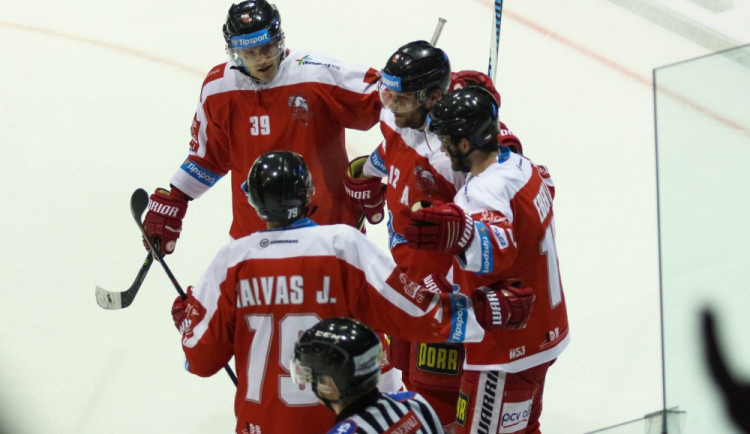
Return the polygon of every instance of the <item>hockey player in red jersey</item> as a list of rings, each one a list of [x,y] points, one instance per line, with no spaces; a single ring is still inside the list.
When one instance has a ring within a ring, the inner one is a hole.
[[[441,151],[438,137],[426,129],[427,113],[446,92],[473,84],[485,86],[500,100],[491,80],[485,73],[467,70],[452,73],[448,57],[444,51],[424,41],[415,41],[400,47],[389,59],[382,71],[379,91],[384,108],[381,112],[380,127],[384,138],[379,147],[368,157],[359,157],[351,162],[345,183],[352,202],[368,219],[369,223],[378,223],[383,220],[384,204],[388,205],[389,247],[396,263],[413,279],[420,280],[432,273],[447,275],[452,265],[452,254],[412,249],[407,246],[403,237],[403,228],[409,222],[411,204],[421,199],[450,202],[465,180],[465,173],[452,169],[448,157]],[[418,391],[431,403],[446,426],[455,419],[463,353],[460,345],[413,343],[391,339],[391,354],[394,364],[403,371],[405,384],[409,390]],[[502,142],[513,147],[516,152],[522,151],[520,140],[503,126]],[[388,183],[387,189],[380,182],[384,177]]]
[[[367,130],[376,124],[381,106],[376,90],[377,72],[371,68],[344,63],[320,53],[286,49],[278,8],[264,0],[249,0],[230,6],[223,30],[229,61],[216,66],[206,75],[191,128],[190,150],[187,157],[170,180],[171,190],[160,188],[151,196],[150,207],[144,222],[145,231],[156,240],[162,253],[169,254],[174,250],[190,200],[199,198],[229,172],[233,215],[230,236],[235,239],[266,228],[248,204],[240,187],[251,165],[259,155],[283,147],[305,156],[318,185],[318,203],[343,203],[347,200],[342,181],[348,161],[344,141],[344,128]],[[356,225],[360,216],[348,206],[320,206],[314,218],[319,224],[340,223]]]
[[[452,264],[452,255],[440,252],[429,252],[408,247],[402,235],[404,225],[408,223],[411,204],[421,199],[428,200],[451,201],[465,179],[464,173],[450,169],[450,160],[440,150],[440,143],[436,135],[426,130],[426,115],[448,89],[451,82],[451,67],[448,57],[444,51],[424,41],[416,41],[404,45],[391,55],[381,73],[379,91],[384,107],[381,112],[380,123],[383,140],[371,155],[360,157],[352,161],[345,182],[351,201],[368,219],[369,223],[378,223],[383,219],[384,201],[388,206],[388,218],[389,248],[396,264],[412,279],[419,281],[434,272],[446,277]],[[408,342],[392,337],[390,345],[392,363],[401,370],[406,388],[420,393],[435,409],[444,425],[453,421],[455,417],[463,355],[463,349],[457,344]],[[387,189],[381,180],[387,180]]]
[[[183,334],[182,342],[189,371],[200,376],[212,376],[234,357],[238,383],[235,405],[238,432],[271,432],[275,433],[322,432],[333,424],[332,414],[317,406],[317,398],[311,389],[292,384],[289,368],[295,342],[300,333],[323,319],[336,316],[354,316],[381,332],[407,339],[440,342],[480,341],[485,334],[484,329],[521,327],[528,317],[533,299],[532,291],[504,282],[491,288],[479,288],[468,296],[454,293],[438,278],[425,280],[437,289],[432,291],[411,280],[398,270],[393,260],[356,229],[346,225],[317,225],[307,217],[314,191],[310,172],[301,156],[286,150],[263,154],[253,165],[243,186],[250,203],[269,228],[231,242],[220,250],[186,300],[177,297],[173,306],[173,317]]]
[[[481,343],[465,343],[466,357],[457,417],[459,432],[518,433],[538,433],[544,383],[548,369],[569,343],[568,323],[555,246],[552,195],[532,161],[498,144],[498,102],[485,88],[470,86],[455,91],[442,98],[431,111],[429,129],[439,137],[454,169],[467,173],[467,181],[451,203],[419,203],[411,215],[412,222],[405,228],[406,243],[415,248],[442,251],[454,255],[454,279],[462,292],[517,276],[536,293],[535,309],[525,328],[520,330],[498,330],[487,334]]]

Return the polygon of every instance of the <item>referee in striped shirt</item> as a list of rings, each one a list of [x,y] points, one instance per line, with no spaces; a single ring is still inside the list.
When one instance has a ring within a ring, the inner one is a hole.
[[[382,348],[380,340],[375,332],[361,322],[348,318],[331,318],[321,322],[304,332],[296,342],[292,364],[292,377],[297,384],[311,384],[316,396],[327,407],[337,413],[337,423],[329,430],[328,434],[351,434],[355,433],[372,434],[382,433],[407,434],[438,434],[444,432],[436,413],[420,395],[414,392],[382,393],[377,389],[382,355]]]

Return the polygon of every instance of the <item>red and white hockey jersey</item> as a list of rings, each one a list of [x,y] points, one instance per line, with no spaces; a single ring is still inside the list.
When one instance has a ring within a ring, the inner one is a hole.
[[[437,136],[431,132],[408,128],[400,128],[395,125],[394,114],[389,110],[385,109],[381,111],[380,126],[384,139],[379,146],[370,156],[363,169],[363,174],[367,176],[385,178],[387,183],[386,197],[389,213],[388,225],[389,237],[389,247],[396,263],[405,270],[412,279],[421,279],[431,273],[446,275],[452,264],[453,257],[446,253],[408,248],[402,235],[404,226],[410,222],[411,205],[420,200],[450,202],[465,180],[464,174],[452,170],[450,160],[441,150],[441,143]]]
[[[475,235],[467,249],[456,257],[459,267],[454,267],[454,280],[465,294],[479,286],[488,285],[507,278],[520,278],[524,285],[535,289],[536,299],[526,327],[521,330],[501,330],[488,333],[483,343],[465,343],[466,359],[465,370],[500,370],[508,372],[518,372],[556,358],[568,344],[569,338],[565,299],[558,269],[552,199],[549,187],[531,161],[506,149],[495,162],[477,176],[469,175],[465,185],[456,195],[454,202],[473,216],[475,223]]]
[[[188,157],[169,182],[192,198],[198,198],[230,171],[233,200],[233,221],[230,234],[235,239],[265,228],[265,223],[261,221],[247,201],[241,187],[253,162],[263,153],[284,149],[304,156],[316,187],[313,205],[321,204],[313,217],[320,224],[343,223],[355,226],[358,217],[349,206],[329,206],[333,203],[346,204],[347,200],[343,185],[343,179],[348,163],[344,140],[346,128],[367,130],[377,123],[381,106],[376,90],[377,72],[371,68],[342,63],[323,54],[301,51],[288,51],[276,75],[270,83],[257,84],[229,63],[218,65],[209,72],[204,82],[191,129],[190,151]]]
[[[434,273],[446,276],[453,264],[453,256],[446,252],[422,250],[408,247],[402,235],[403,228],[410,220],[411,205],[420,200],[450,202],[465,179],[464,173],[452,171],[450,159],[441,150],[440,141],[434,133],[396,126],[393,112],[383,108],[380,119],[380,127],[384,139],[379,146],[370,156],[363,169],[364,175],[383,178],[387,181],[386,199],[389,212],[388,227],[390,252],[396,263],[411,279],[420,281],[429,274]],[[428,399],[433,399],[425,389],[444,392],[457,394],[460,384],[461,365],[463,361],[460,345],[428,344],[420,342],[410,343],[393,338],[391,342],[391,356],[394,365],[403,371],[407,387],[425,393]],[[437,401],[433,401],[441,417],[445,418],[456,411],[439,409]],[[427,354],[439,354],[446,357],[428,357]]]
[[[238,431],[271,433],[322,432],[333,425],[334,413],[319,407],[312,390],[293,384],[289,371],[294,344],[300,333],[323,319],[336,316],[351,316],[363,321],[376,330],[411,340],[460,342],[465,341],[479,342],[485,334],[477,322],[470,301],[461,294],[439,294],[430,292],[411,281],[395,267],[393,260],[354,228],[344,225],[318,226],[307,219],[296,222],[293,228],[257,232],[249,236],[231,242],[220,250],[188,300],[188,322],[183,334],[183,346],[189,371],[200,376],[213,375],[234,356],[238,382],[235,404]]]

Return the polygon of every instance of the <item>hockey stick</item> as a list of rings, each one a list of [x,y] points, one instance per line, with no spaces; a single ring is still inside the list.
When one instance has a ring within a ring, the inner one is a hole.
[[[446,22],[446,19],[439,17],[437,26],[436,27],[431,40],[430,43],[431,45],[435,46],[438,39]]]
[[[149,195],[144,189],[136,189],[131,197],[131,213],[149,247],[152,257],[159,262],[179,294],[183,300],[187,298],[187,296],[166,263],[163,256],[159,256],[153,242],[148,236],[141,220],[141,216],[148,206],[149,199]],[[236,387],[237,383],[237,379],[233,371],[227,363],[224,368]]]
[[[493,83],[496,81],[498,56],[500,36],[501,21],[502,13],[503,0],[494,0],[494,15],[493,30],[491,36],[488,71],[488,76],[492,79]]]
[[[131,305],[141,286],[153,262],[153,255],[149,252],[140,269],[135,279],[131,285],[127,290],[120,292],[115,292],[109,291],[97,285],[95,293],[97,304],[104,309],[113,310],[126,308]]]

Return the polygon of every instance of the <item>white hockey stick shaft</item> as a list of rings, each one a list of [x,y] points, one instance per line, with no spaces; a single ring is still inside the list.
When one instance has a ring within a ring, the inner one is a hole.
[[[493,13],[494,15],[491,38],[490,47],[488,71],[488,76],[495,82],[497,74],[497,67],[499,47],[503,0],[494,0],[494,9]]]
[[[430,43],[431,45],[435,46],[444,26],[446,22],[446,19],[439,17],[437,26],[436,27],[431,40]]]

